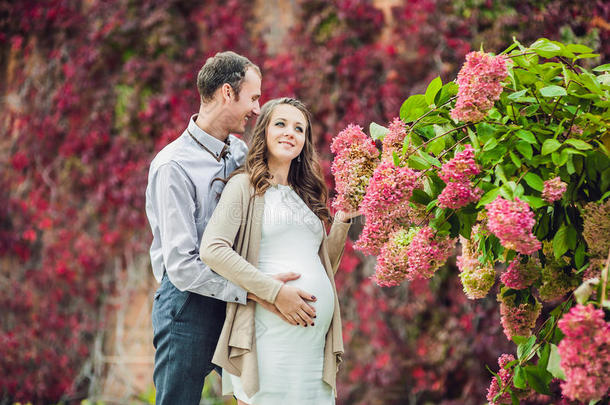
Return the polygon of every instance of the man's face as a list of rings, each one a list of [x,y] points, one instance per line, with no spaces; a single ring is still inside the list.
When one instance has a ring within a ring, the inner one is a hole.
[[[244,77],[238,99],[234,97],[227,103],[226,110],[229,119],[227,121],[229,133],[234,133],[241,134],[245,132],[246,125],[249,119],[257,117],[260,113],[260,108],[259,99],[261,95],[261,78],[255,70],[248,68]]]

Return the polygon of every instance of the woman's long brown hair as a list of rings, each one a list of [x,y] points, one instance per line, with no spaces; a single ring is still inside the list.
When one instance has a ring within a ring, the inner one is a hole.
[[[268,188],[272,186],[267,160],[268,147],[265,134],[273,112],[278,105],[285,104],[291,105],[303,113],[307,121],[304,146],[300,154],[300,161],[296,158],[291,161],[288,177],[288,183],[316,216],[324,222],[329,223],[331,218],[329,210],[327,206],[328,192],[313,143],[313,139],[310,113],[301,101],[291,98],[276,98],[265,103],[257,120],[250,142],[250,146],[244,167],[239,172],[247,172],[256,195],[263,195]]]

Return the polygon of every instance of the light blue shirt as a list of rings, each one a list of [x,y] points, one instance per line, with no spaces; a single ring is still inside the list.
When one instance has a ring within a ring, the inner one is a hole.
[[[223,181],[212,181],[216,178],[225,178],[238,167],[244,163],[247,152],[246,143],[231,134],[225,143],[208,134],[195,124],[196,114],[190,120],[187,128],[180,137],[163,148],[151,162],[146,193],[146,211],[153,234],[153,240],[150,250],[151,262],[155,278],[160,282],[165,271],[174,286],[182,291],[187,291],[229,302],[246,303],[246,291],[217,274],[201,261],[199,251],[202,235],[207,224],[218,202],[218,198],[224,187]]]

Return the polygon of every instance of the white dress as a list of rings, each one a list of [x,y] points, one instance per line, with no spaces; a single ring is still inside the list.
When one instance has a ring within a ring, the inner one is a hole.
[[[260,390],[250,398],[244,393],[240,378],[223,370],[223,394],[232,393],[240,400],[252,405],[331,405],[335,403],[333,389],[322,380],[325,338],[331,322],[334,309],[334,296],[332,287],[318,253],[323,236],[323,225],[319,219],[289,186],[278,185],[267,190],[265,194],[265,205],[258,265],[258,269],[267,274],[273,274],[292,271],[302,274],[300,278],[286,284],[300,288],[316,296],[317,301],[311,304],[316,308],[315,326],[292,326],[257,304],[255,311],[255,326]]]

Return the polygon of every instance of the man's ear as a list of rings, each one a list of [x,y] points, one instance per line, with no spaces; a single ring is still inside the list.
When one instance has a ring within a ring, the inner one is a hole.
[[[235,96],[234,91],[231,85],[227,83],[224,83],[221,87],[221,91],[222,97],[225,102],[228,102],[233,100]]]

